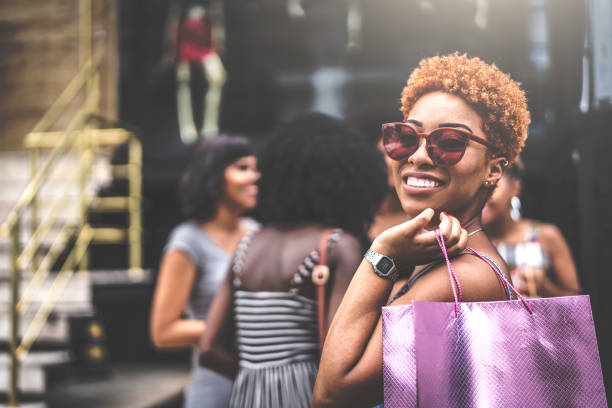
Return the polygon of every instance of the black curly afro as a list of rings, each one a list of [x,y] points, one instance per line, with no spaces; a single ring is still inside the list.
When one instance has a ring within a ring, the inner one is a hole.
[[[387,191],[387,176],[382,154],[360,133],[346,122],[320,113],[310,113],[298,117],[280,126],[267,141],[259,157],[259,168],[261,172],[259,203],[256,216],[263,224],[290,225],[311,222],[344,229],[363,239]]]

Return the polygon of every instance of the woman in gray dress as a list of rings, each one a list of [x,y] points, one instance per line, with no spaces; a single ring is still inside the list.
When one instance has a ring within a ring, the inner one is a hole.
[[[321,114],[308,114],[282,125],[268,141],[260,157],[262,174],[257,215],[263,226],[259,231],[247,234],[237,249],[230,273],[214,301],[207,319],[209,327],[204,336],[200,362],[235,380],[230,407],[310,407],[319,354],[319,338],[316,295],[311,273],[319,258],[317,248],[325,229],[335,228],[328,241],[328,262],[331,272],[327,285],[326,322],[331,320],[367,244],[367,230],[386,192],[386,172],[381,153],[346,122]],[[364,198],[363,189],[368,189],[371,194]]]
[[[212,300],[222,282],[238,242],[257,225],[253,220],[243,217],[243,213],[256,205],[258,189],[256,183],[259,178],[256,158],[248,141],[243,138],[220,136],[200,143],[196,149],[194,157],[181,181],[181,202],[184,215],[187,220],[173,230],[164,249],[152,306],[150,326],[152,342],[159,348],[194,347],[207,329],[205,319]],[[185,407],[227,407],[232,386],[231,380],[198,366],[194,355],[191,379],[185,394]]]

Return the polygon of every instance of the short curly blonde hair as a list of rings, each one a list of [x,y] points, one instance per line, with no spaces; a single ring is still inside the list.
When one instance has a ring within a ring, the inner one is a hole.
[[[488,64],[478,58],[470,58],[465,54],[461,55],[456,52],[450,55],[433,57],[422,60],[417,68],[411,74],[401,94],[401,109],[405,119],[417,100],[426,93],[441,91],[461,97],[479,114],[483,121],[483,129],[491,145],[491,152],[494,157],[506,157],[510,163],[514,162],[525,144],[530,118],[525,93],[520,87],[520,83],[513,80],[493,64]]]

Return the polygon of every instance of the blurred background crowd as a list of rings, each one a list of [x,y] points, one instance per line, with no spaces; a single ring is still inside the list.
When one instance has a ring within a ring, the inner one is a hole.
[[[503,0],[131,0],[8,0],[0,3],[0,219],[3,223],[0,251],[0,328],[0,396],[9,402],[12,377],[18,378],[19,400],[32,403],[43,401],[52,406],[180,406],[189,368],[190,350],[158,351],[150,340],[149,316],[160,262],[170,231],[184,220],[180,209],[179,180],[198,140],[220,133],[246,136],[258,149],[280,123],[306,112],[319,112],[344,119],[376,145],[381,123],[400,121],[399,92],[421,58],[458,51],[495,64],[521,83],[527,94],[531,123],[520,170],[511,179],[497,205],[515,211],[507,220],[537,219],[565,238],[559,286],[521,276],[524,292],[534,295],[590,294],[606,386],[612,385],[612,273],[612,238],[612,138],[612,0]],[[66,270],[90,270],[90,274],[65,275],[65,287],[48,308],[43,302],[48,293],[55,293],[50,279]],[[18,374],[11,374],[15,338],[26,338]],[[492,231],[502,236],[503,221],[495,221],[494,203],[488,208]],[[57,217],[47,221],[52,201],[64,197]],[[31,296],[32,309],[17,304],[14,293]],[[74,175],[76,188],[66,194],[57,188]],[[43,294],[29,295],[32,279],[40,279]],[[28,333],[30,321],[47,324]],[[52,235],[47,242],[36,228],[47,229]],[[46,161],[60,162],[62,167],[55,173]],[[71,231],[53,233],[65,221]],[[19,314],[21,328],[10,325]],[[150,405],[129,405],[133,399]],[[388,212],[393,212],[393,202],[386,202]],[[78,119],[85,108],[87,120]]]

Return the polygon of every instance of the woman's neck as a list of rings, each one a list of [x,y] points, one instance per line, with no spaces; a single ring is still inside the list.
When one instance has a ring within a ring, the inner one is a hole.
[[[498,241],[511,234],[515,230],[519,227],[519,223],[511,218],[508,214],[493,221],[487,224],[486,229],[488,236],[493,240]]]
[[[234,231],[240,228],[241,218],[241,213],[228,207],[224,205],[220,205],[217,210],[216,216],[205,224],[217,229],[221,229],[230,232]]]
[[[398,197],[394,190],[391,190],[387,195],[380,207],[379,214],[380,215],[382,214],[403,213],[402,207]]]
[[[469,234],[474,234],[479,231],[482,231],[483,227],[482,226],[481,217],[480,215],[476,215],[466,221],[463,225],[468,233]]]
[[[463,215],[458,217],[453,214],[447,214],[451,216],[457,217],[461,224],[466,229],[469,234],[477,230],[481,230],[482,228],[481,218],[480,214],[472,215]],[[425,229],[434,230],[438,228],[440,223],[440,212],[436,212],[430,223]]]

